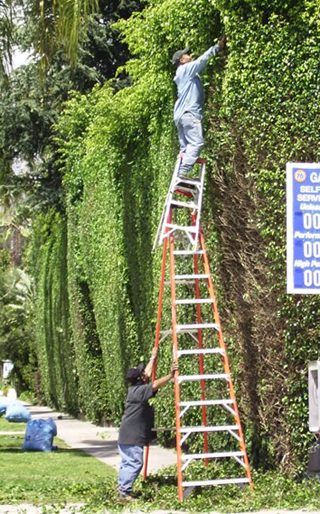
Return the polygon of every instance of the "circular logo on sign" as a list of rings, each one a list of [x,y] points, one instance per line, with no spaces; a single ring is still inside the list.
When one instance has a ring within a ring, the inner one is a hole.
[[[295,180],[300,183],[305,181],[306,177],[306,172],[304,170],[300,169],[295,171],[294,176]]]

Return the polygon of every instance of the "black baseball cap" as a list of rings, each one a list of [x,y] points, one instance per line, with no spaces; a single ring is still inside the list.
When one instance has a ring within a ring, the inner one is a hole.
[[[186,48],[179,50],[175,52],[172,58],[172,64],[176,66],[179,64],[180,59],[183,55],[191,53],[190,52],[190,48]]]
[[[137,367],[131,368],[129,368],[126,375],[126,379],[130,382],[136,382],[141,376],[145,368],[145,364],[144,363],[140,363]]]

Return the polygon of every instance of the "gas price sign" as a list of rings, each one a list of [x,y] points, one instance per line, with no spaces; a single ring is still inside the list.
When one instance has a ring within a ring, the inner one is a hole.
[[[293,294],[320,294],[320,163],[287,163],[287,292]]]

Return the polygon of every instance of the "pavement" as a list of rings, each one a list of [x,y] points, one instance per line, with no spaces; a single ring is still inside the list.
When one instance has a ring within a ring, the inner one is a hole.
[[[58,437],[74,449],[79,449],[116,469],[119,467],[120,460],[117,448],[118,433],[118,429],[114,427],[99,427],[90,422],[78,420],[67,414],[55,411],[47,407],[39,406],[29,406],[28,408],[31,413],[33,419],[41,418],[46,419],[50,417],[53,418],[57,426]],[[148,465],[148,473],[156,473],[161,468],[176,464],[176,453],[172,450],[163,448],[153,443],[150,447]]]

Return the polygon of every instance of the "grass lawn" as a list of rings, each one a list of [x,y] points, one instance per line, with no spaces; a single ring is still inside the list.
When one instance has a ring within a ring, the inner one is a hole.
[[[0,432],[25,432],[26,427],[26,423],[16,423],[8,422],[4,417],[0,417]]]
[[[12,424],[1,418],[0,426],[0,504],[28,503],[44,505],[45,513],[48,506],[57,506],[56,512],[60,512],[58,506],[67,503],[83,503],[82,512],[88,514],[103,512],[106,507],[111,512],[129,509],[119,503],[116,487],[116,473],[114,469],[80,451],[68,448],[62,441],[55,437],[54,443],[60,448],[55,452],[22,452],[23,436],[15,431],[25,431],[25,424]],[[172,511],[179,510],[202,513],[210,511],[227,512],[245,512],[271,509],[306,510],[320,511],[320,482],[316,480],[295,480],[277,472],[253,473],[254,487],[252,492],[248,487],[240,488],[236,486],[197,488],[181,505],[177,499],[176,470],[174,466],[160,472],[154,476],[150,476],[146,482],[139,478],[135,488],[138,497],[129,508],[139,512],[163,509]],[[210,478],[216,469],[210,465],[206,468],[200,463],[190,466],[190,473],[196,478]],[[11,435],[1,435],[1,431],[6,432],[13,431]]]
[[[54,443],[59,449],[53,452],[25,452],[21,449],[24,437],[18,433],[10,435],[0,435],[0,504],[25,502],[36,504],[54,503],[67,501],[76,502],[84,501],[87,497],[95,491],[96,486],[102,487],[106,480],[114,482],[115,470],[81,451],[69,449],[62,440],[55,438]],[[25,424],[14,424],[2,419],[0,423],[0,431],[25,430]]]

